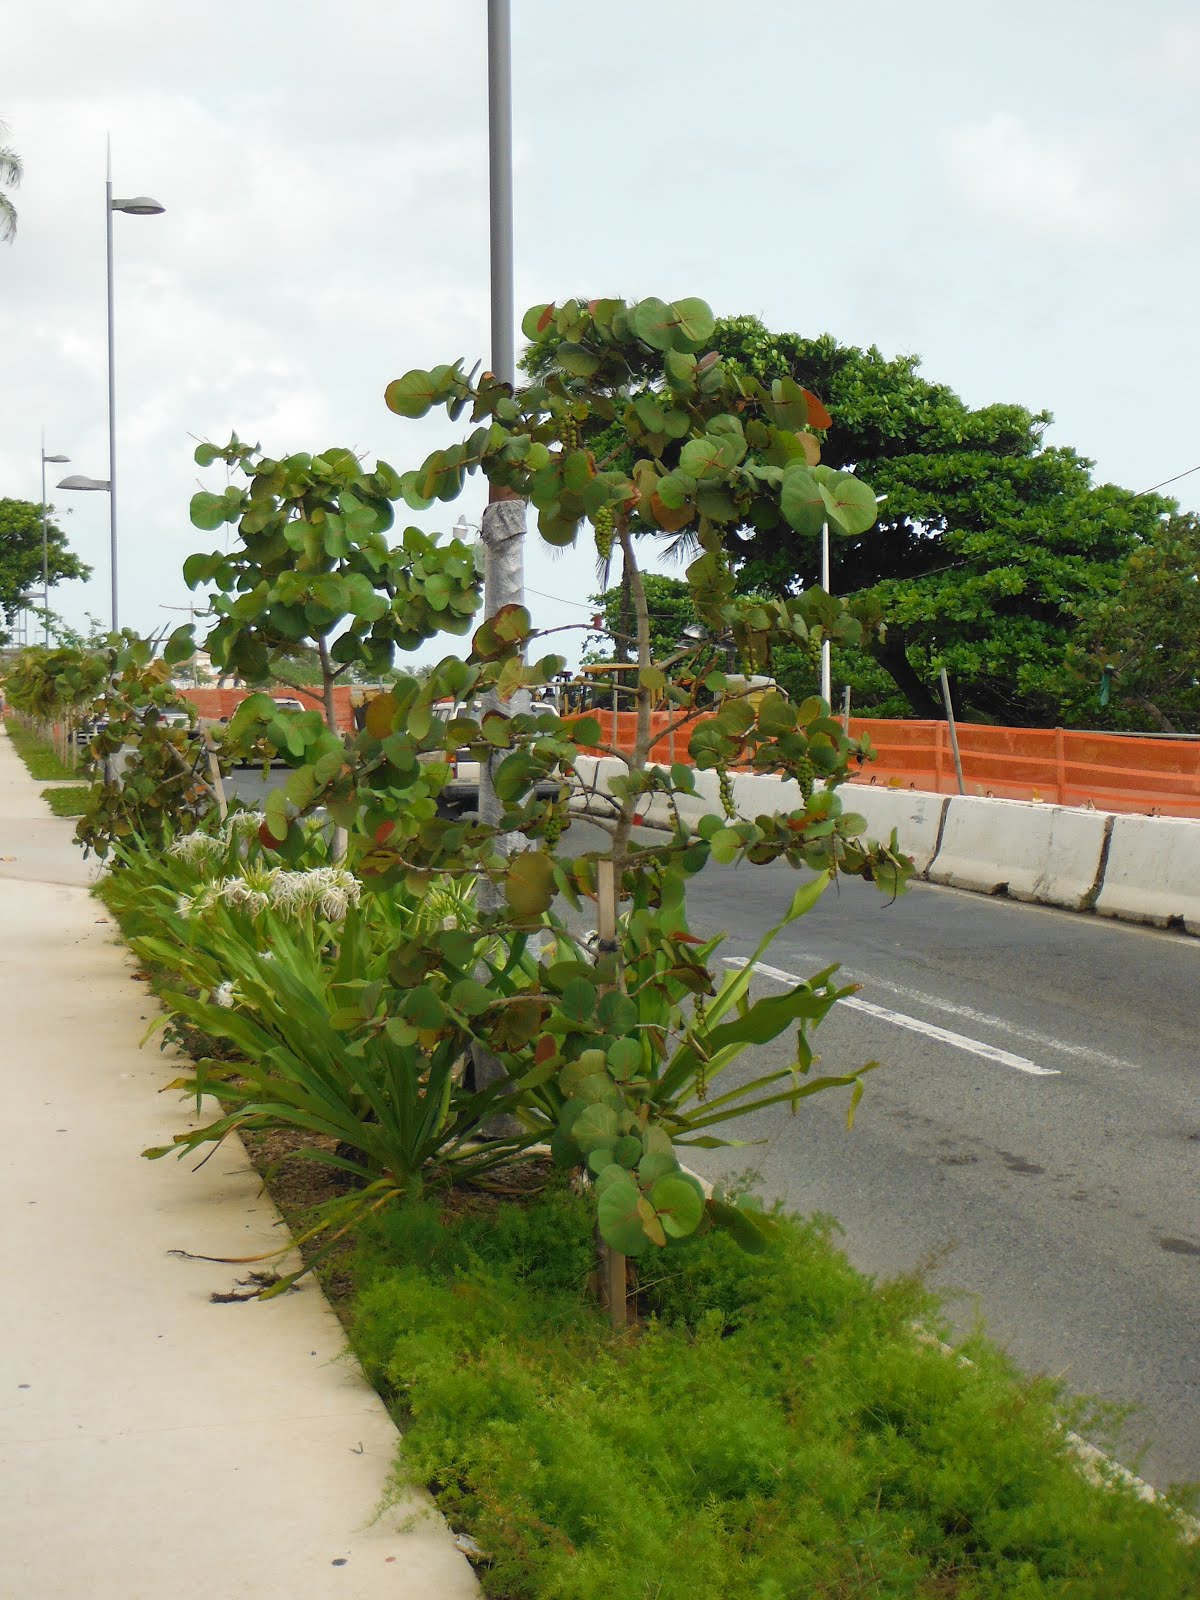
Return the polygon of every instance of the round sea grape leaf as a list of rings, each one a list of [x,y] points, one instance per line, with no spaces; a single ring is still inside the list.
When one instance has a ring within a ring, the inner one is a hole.
[[[675,1161],[673,1144],[670,1137],[662,1127],[656,1125],[652,1125],[645,1130],[643,1137],[643,1147],[646,1155],[668,1155]]]
[[[525,851],[512,858],[504,885],[505,897],[510,908],[516,916],[523,918],[538,917],[548,909],[554,898],[554,873],[552,859],[542,852]]]
[[[617,1161],[623,1168],[631,1168],[637,1165],[641,1157],[642,1143],[640,1139],[632,1135],[626,1135],[617,1141],[614,1152]]]
[[[567,982],[563,990],[562,999],[562,1007],[565,1014],[570,1020],[581,1022],[590,1019],[596,1008],[596,987],[589,979],[582,977],[574,977]]]
[[[725,448],[722,440],[707,434],[704,438],[690,440],[681,448],[679,464],[682,471],[698,479],[719,475],[727,465]]]
[[[385,390],[385,402],[391,411],[408,418],[418,418],[427,414],[434,404],[436,389],[432,374],[421,369],[413,369],[388,384]]]
[[[638,1200],[638,1217],[650,1242],[660,1248],[664,1248],[668,1242],[662,1220],[643,1194]]]
[[[776,422],[781,427],[791,430],[803,429],[808,423],[808,406],[805,392],[792,378],[785,377],[773,380],[771,387]]]
[[[638,1072],[643,1064],[643,1049],[637,1038],[618,1038],[609,1048],[607,1055],[607,1064],[612,1074],[620,1080]]]
[[[833,424],[833,419],[827,409],[817,396],[807,389],[802,390],[807,406],[809,426],[823,430],[828,430]]]
[[[371,737],[382,740],[392,732],[394,721],[398,708],[398,702],[396,697],[391,691],[378,695],[369,702],[366,709],[365,722],[366,731]]]
[[[775,737],[781,734],[792,732],[796,726],[797,719],[795,706],[786,696],[775,692],[768,692],[758,705],[758,724],[760,732]]]
[[[668,351],[675,347],[675,335],[676,315],[671,306],[656,297],[651,297],[638,303],[633,312],[633,325],[637,337],[652,348],[664,352]]]
[[[228,507],[223,497],[202,491],[192,496],[190,503],[190,519],[193,525],[204,531],[214,531],[226,522]]]
[[[609,1168],[620,1163],[615,1162],[613,1149],[609,1146],[605,1145],[591,1151],[587,1158],[587,1165],[594,1175],[598,1177]]]
[[[615,1161],[598,1173],[594,1186],[597,1199],[614,1181],[627,1182],[629,1178],[627,1170]]]
[[[612,1147],[619,1137],[618,1114],[616,1108],[600,1103],[588,1103],[574,1122],[571,1132],[576,1143],[585,1154],[604,1146]]]
[[[838,474],[835,479],[820,486],[828,511],[829,520],[835,531],[849,537],[856,537],[868,531],[875,523],[877,516],[877,504],[874,493],[870,487],[850,474]]]
[[[571,375],[583,378],[591,377],[600,366],[600,358],[581,344],[569,342],[562,342],[555,351],[555,359],[562,368]]]
[[[648,1198],[661,1219],[663,1227],[670,1237],[681,1238],[693,1232],[700,1222],[704,1209],[704,1196],[699,1187],[681,1173],[665,1175],[655,1182]]]
[[[622,1035],[631,1033],[638,1025],[639,1015],[637,1006],[630,998],[619,990],[610,990],[601,996],[597,1012],[599,1021],[604,1030],[612,1034]]]
[[[521,324],[521,330],[526,339],[533,340],[538,338],[548,324],[554,309],[553,304],[538,304],[528,309],[523,316]]]
[[[704,300],[694,297],[689,297],[672,303],[670,309],[676,321],[672,344],[674,350],[686,353],[693,353],[701,350],[712,337],[715,330],[715,319],[711,310]]]
[[[467,978],[455,984],[450,991],[449,1000],[454,1009],[470,1017],[478,1016],[489,1009],[493,1002],[493,996],[483,985],[473,979]]]
[[[638,1165],[638,1173],[641,1183],[646,1186],[652,1186],[660,1179],[679,1170],[678,1162],[672,1151],[665,1153],[655,1153],[644,1155]]]
[[[597,1219],[601,1236],[610,1247],[626,1255],[638,1255],[646,1249],[649,1243],[637,1209],[641,1195],[636,1183],[622,1170],[622,1178],[612,1178],[598,1196]]]
[[[791,527],[803,535],[813,537],[819,535],[823,524],[830,515],[821,486],[807,467],[794,467],[785,473],[780,493],[780,507],[784,517]]]
[[[413,510],[424,510],[433,504],[433,497],[422,492],[423,475],[420,471],[410,470],[400,476],[400,492],[406,504]]]
[[[712,837],[710,841],[713,859],[721,864],[730,864],[735,860],[742,847],[743,842],[740,834],[735,829],[728,827],[721,827]]]

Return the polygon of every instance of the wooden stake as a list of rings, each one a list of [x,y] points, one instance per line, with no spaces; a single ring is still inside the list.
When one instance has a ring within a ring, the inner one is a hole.
[[[228,807],[214,739],[209,728],[205,726],[202,730],[202,739],[206,753],[211,784],[217,805],[219,818],[222,823],[226,821],[228,814]]]

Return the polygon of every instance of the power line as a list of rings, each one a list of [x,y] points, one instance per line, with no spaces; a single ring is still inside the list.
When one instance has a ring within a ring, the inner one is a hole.
[[[596,607],[587,605],[538,590],[526,584],[527,592],[560,604],[571,606],[585,610],[592,614],[596,614]]]
[[[1153,485],[1149,489],[1139,492],[1139,496],[1149,494],[1200,470],[1200,464],[1194,467]]]

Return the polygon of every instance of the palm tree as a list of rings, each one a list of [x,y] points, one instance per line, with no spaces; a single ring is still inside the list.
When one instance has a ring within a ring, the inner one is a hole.
[[[15,238],[17,225],[17,211],[10,198],[4,191],[5,187],[17,188],[20,184],[23,173],[21,158],[15,151],[0,143],[0,240],[10,242]],[[7,125],[0,120],[0,141],[8,133]]]

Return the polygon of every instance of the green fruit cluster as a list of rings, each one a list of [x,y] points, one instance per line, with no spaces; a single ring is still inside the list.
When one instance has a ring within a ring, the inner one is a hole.
[[[593,517],[597,552],[602,559],[607,560],[611,554],[614,532],[614,518],[611,506],[605,506],[596,511]]]
[[[732,778],[727,768],[722,766],[718,768],[718,784],[720,801],[726,818],[730,820],[736,818],[737,814]]]
[[[795,767],[795,777],[805,801],[807,802],[813,791],[815,780],[815,769],[811,760],[807,755],[797,761]]]

